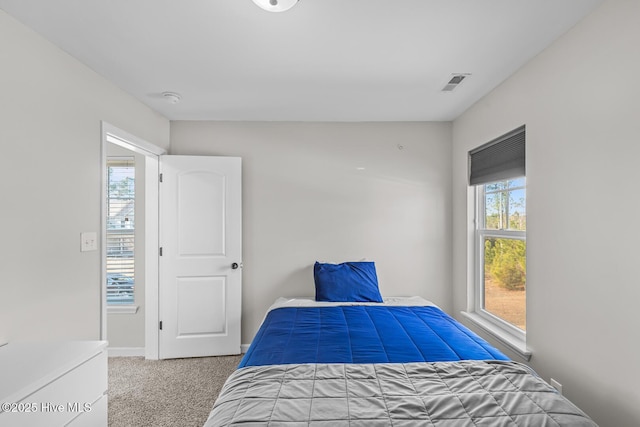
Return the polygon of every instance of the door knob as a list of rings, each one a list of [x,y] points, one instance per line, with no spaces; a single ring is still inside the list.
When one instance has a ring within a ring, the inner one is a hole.
[[[233,264],[232,262],[231,268],[233,269],[237,269],[239,266],[239,264],[235,262]]]

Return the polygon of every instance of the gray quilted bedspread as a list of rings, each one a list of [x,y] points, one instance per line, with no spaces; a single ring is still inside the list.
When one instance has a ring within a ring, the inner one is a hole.
[[[392,364],[312,364],[259,366],[239,369],[230,376],[216,402],[205,427],[222,426],[360,426],[364,427],[389,426],[445,426],[449,427],[480,426],[494,427],[509,426],[597,426],[586,415],[523,365],[515,362],[481,361]]]

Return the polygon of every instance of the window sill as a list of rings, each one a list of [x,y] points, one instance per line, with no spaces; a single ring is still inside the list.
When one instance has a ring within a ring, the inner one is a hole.
[[[529,361],[532,355],[531,351],[527,349],[525,341],[497,327],[490,322],[484,319],[476,313],[462,311],[461,314],[476,325],[505,345],[526,361]]]
[[[107,306],[107,314],[136,314],[138,310],[139,306],[135,305],[110,305],[112,306]]]

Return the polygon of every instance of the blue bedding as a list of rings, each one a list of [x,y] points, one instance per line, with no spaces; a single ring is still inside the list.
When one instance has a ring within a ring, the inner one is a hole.
[[[438,308],[433,306],[366,306],[307,307],[285,307],[275,309],[269,312],[247,352],[241,361],[239,367],[281,364],[320,363],[396,363],[474,360],[509,360],[505,355],[474,333]]]

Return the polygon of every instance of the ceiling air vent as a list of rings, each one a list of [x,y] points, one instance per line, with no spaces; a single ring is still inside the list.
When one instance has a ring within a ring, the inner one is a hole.
[[[442,91],[445,92],[450,92],[452,91],[460,85],[466,78],[470,76],[470,74],[466,73],[462,74],[458,73],[456,74],[452,74],[450,79],[447,84],[443,87]]]

